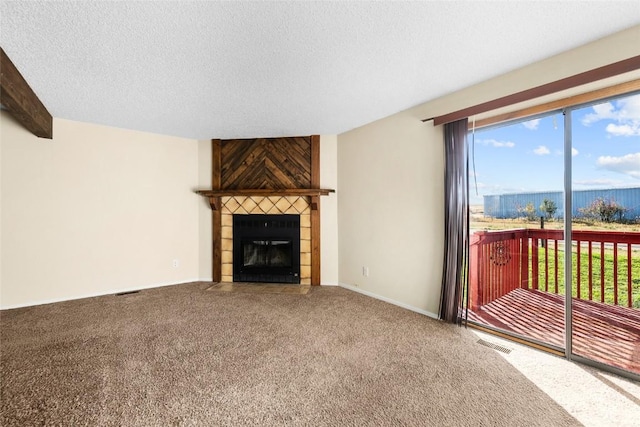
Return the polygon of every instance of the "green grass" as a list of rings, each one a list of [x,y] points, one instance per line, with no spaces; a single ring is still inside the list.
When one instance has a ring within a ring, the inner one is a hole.
[[[614,261],[613,250],[605,250],[604,259],[604,301],[608,304],[614,305]],[[618,281],[618,305],[626,307],[628,295],[628,262],[626,252],[623,254],[619,252],[618,257],[618,269],[617,273]],[[600,251],[594,248],[592,256],[592,301],[601,302],[601,258]],[[632,307],[640,309],[640,255],[636,252],[631,256],[632,286]],[[580,262],[581,282],[580,291],[580,299],[589,300],[589,257],[586,249],[581,247]],[[555,272],[556,268],[553,247],[549,247],[548,254],[548,286],[549,292],[555,292]],[[538,265],[538,286],[539,290],[545,290],[545,267],[544,248],[538,248]],[[558,293],[564,295],[565,291],[564,268],[564,250],[558,250]],[[572,296],[577,297],[577,255],[575,246],[572,253]],[[531,270],[529,274],[530,284],[532,277]]]

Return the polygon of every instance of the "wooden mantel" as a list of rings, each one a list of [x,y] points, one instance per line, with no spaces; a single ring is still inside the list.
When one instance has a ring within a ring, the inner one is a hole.
[[[262,197],[283,196],[306,196],[313,197],[310,206],[312,211],[317,211],[319,204],[313,201],[313,198],[317,198],[319,196],[325,196],[336,191],[333,189],[302,189],[296,188],[294,189],[246,189],[224,190],[197,190],[196,193],[209,199],[209,203],[212,210],[219,210],[219,205],[220,197],[233,196],[258,196]]]
[[[293,189],[246,189],[224,190],[197,190],[196,193],[206,197],[242,196],[260,196],[264,197],[279,196],[325,196],[336,191],[332,189],[302,189],[297,188]]]

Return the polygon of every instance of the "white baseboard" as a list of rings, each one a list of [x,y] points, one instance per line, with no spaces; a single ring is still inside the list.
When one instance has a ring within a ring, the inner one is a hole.
[[[321,286],[332,286],[336,287],[341,285],[334,283],[333,283],[321,282]]]
[[[29,302],[5,306],[0,304],[0,310],[5,310],[28,307],[42,305],[75,300],[115,294],[120,293],[129,292],[160,287],[177,285],[187,283],[202,281],[201,279],[191,279],[189,280],[184,280],[179,282],[159,283],[148,285],[124,288],[120,288],[101,292],[91,293],[69,297],[57,298],[45,300],[29,301]]]
[[[352,291],[374,298],[409,310],[432,318],[438,320],[439,316],[436,314],[395,300],[382,296],[373,293],[348,284],[340,283],[339,286]]]

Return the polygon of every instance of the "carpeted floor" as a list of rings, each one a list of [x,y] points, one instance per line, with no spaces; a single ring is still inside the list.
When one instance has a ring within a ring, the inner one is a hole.
[[[211,283],[193,283],[143,291],[125,296],[107,296],[1,312],[1,426],[59,425],[112,425],[141,426],[180,425],[235,426],[243,425],[376,426],[566,426],[581,425],[492,349],[476,343],[478,338],[471,332],[341,288],[315,288],[305,295],[205,291]]]

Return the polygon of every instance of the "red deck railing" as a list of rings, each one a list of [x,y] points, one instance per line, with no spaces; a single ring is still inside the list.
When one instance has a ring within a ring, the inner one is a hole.
[[[471,235],[470,254],[469,294],[470,308],[474,311],[517,288],[532,289],[558,294],[564,291],[563,277],[564,251],[564,232],[560,230],[530,229],[519,229],[502,231],[480,231]],[[634,279],[640,279],[640,272],[633,268],[634,245],[640,245],[640,233],[599,231],[572,231],[572,249],[575,266],[573,270],[574,298],[629,307],[633,307]],[[606,266],[606,258],[612,258],[612,273]],[[636,295],[640,286],[636,286]]]

